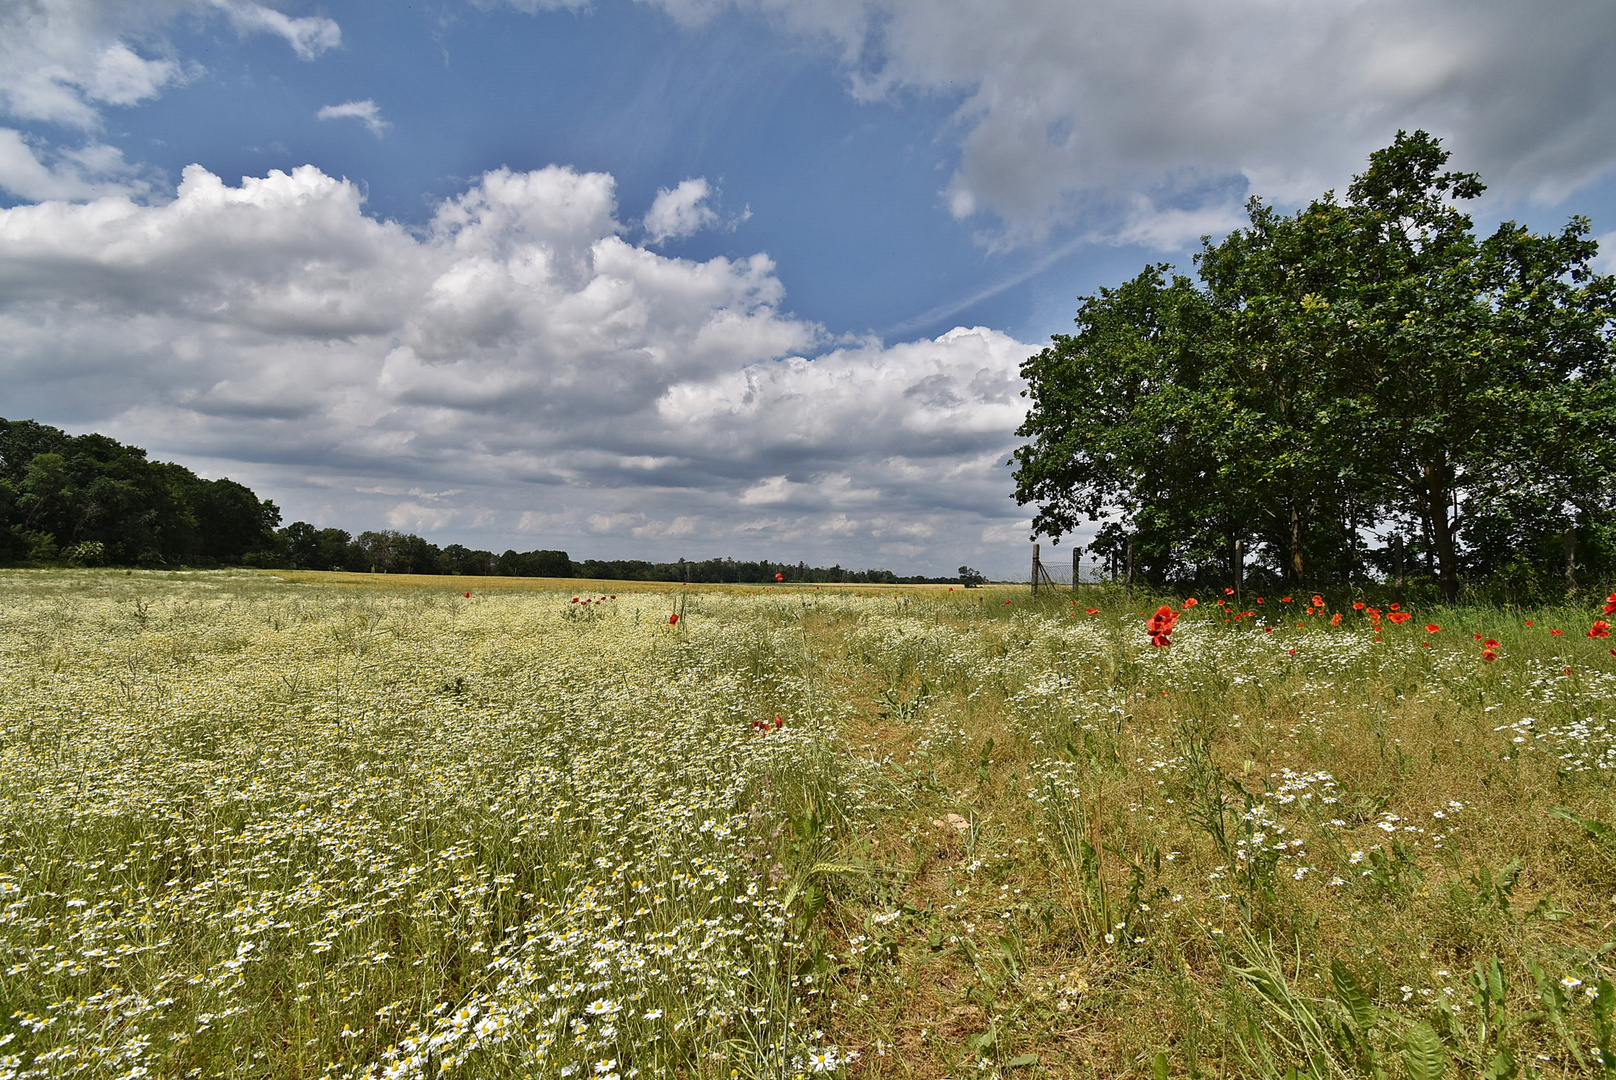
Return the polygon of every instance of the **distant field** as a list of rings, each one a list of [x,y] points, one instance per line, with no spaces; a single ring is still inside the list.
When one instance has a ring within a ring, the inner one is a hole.
[[[622,581],[601,579],[481,576],[471,577],[448,577],[436,575],[353,573],[339,571],[272,571],[278,578],[303,584],[340,585],[382,590],[465,588],[473,591],[544,590],[599,593],[658,592],[682,589],[745,593],[785,591],[802,589],[839,592],[911,590],[950,590],[959,586],[931,585],[779,583],[773,584],[688,584],[672,582]]]
[[[1587,637],[1595,611],[1423,610],[1395,625],[1386,606],[1248,600],[1250,616],[1200,598],[1156,649],[1121,594],[905,586],[745,587],[386,575],[0,571],[0,1017],[0,1076],[537,1077],[1503,1076],[1600,1074],[1616,1064],[1609,962],[1616,945],[1616,661],[1609,638]]]

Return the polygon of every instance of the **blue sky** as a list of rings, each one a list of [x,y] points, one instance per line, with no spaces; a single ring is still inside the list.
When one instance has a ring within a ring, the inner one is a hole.
[[[1400,128],[1427,127],[1493,186],[1476,216],[1555,228],[1572,212],[1592,216],[1596,235],[1616,231],[1616,8],[1591,0],[1554,5],[1375,0],[1333,10],[1238,0],[1076,3],[1066,0],[623,0],[397,4],[35,0],[0,10],[0,415],[111,433],[205,472],[246,481],[294,517],[356,530],[390,526],[481,547],[563,547],[579,557],[763,557],[944,573],[964,562],[1007,576],[1024,567],[1028,511],[1013,504],[1006,460],[1020,413],[1018,362],[1071,324],[1077,297],[1161,259],[1187,266],[1198,235],[1235,226],[1248,194],[1290,206],[1346,182]]]

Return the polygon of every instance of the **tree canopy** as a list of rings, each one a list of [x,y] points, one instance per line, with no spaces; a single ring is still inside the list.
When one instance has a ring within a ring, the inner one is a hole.
[[[1101,548],[1131,535],[1143,575],[1159,581],[1229,573],[1238,541],[1275,577],[1320,583],[1427,568],[1451,600],[1462,579],[1546,578],[1559,558],[1567,575],[1616,571],[1616,282],[1590,269],[1597,250],[1587,219],[1574,216],[1560,232],[1540,236],[1511,221],[1481,239],[1461,206],[1485,190],[1477,175],[1444,170],[1449,154],[1428,133],[1399,133],[1338,200],[1331,191],[1289,216],[1252,199],[1248,225],[1216,243],[1203,237],[1196,281],[1156,264],[1124,284],[1081,299],[1075,335],[1061,336],[1023,365],[1031,406],[1014,461],[1017,501],[1037,504],[1035,531],[1057,538],[1102,519]]]

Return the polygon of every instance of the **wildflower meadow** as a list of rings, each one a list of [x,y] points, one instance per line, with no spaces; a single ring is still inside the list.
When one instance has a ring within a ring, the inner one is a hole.
[[[1111,587],[1047,590],[777,586],[743,589],[385,575],[81,570],[0,573],[0,1077],[578,1077],[1316,1077],[1566,1076],[1616,1074],[1616,815],[1615,600],[1536,610],[1449,606],[1381,595],[1134,597]]]

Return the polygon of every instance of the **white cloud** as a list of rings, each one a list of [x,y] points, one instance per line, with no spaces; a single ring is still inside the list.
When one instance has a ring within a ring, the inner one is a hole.
[[[889,347],[873,340],[815,355],[824,332],[782,310],[783,290],[767,255],[699,262],[666,257],[623,238],[611,176],[562,168],[492,172],[439,206],[429,227],[417,232],[366,216],[358,187],[307,166],[233,184],[192,165],[171,200],[156,206],[113,195],[78,204],[57,200],[0,211],[0,370],[9,413],[99,430],[242,479],[295,515],[356,528],[391,526],[435,532],[465,542],[658,557],[731,553],[871,564],[928,557],[891,544],[927,545],[945,570],[972,554],[983,527],[1012,514],[1004,459],[1023,411],[1017,367],[1031,347],[982,327]]]
[[[1345,182],[1399,128],[1425,128],[1446,139],[1460,168],[1479,170],[1501,194],[1555,202],[1616,166],[1616,8],[1606,0],[1571,0],[1546,7],[1503,0],[1360,0],[1345,4],[1285,4],[1267,0],[809,0],[655,0],[676,19],[692,25],[734,9],[762,11],[790,30],[830,44],[848,74],[850,91],[864,100],[926,94],[955,103],[958,163],[940,198],[957,219],[988,212],[998,220],[988,242],[999,245],[1037,239],[1056,225],[1126,218],[1131,192],[1161,191],[1157,205],[1187,217],[1143,226],[1142,242],[1162,244],[1203,216],[1217,221],[1239,208],[1246,191],[1282,201],[1304,200]]]
[[[392,125],[383,119],[376,103],[371,98],[359,101],[351,101],[336,105],[324,106],[317,111],[316,118],[320,120],[345,119],[356,119],[363,123],[371,133],[380,138]]]
[[[306,60],[314,59],[322,53],[341,46],[341,33],[339,25],[332,19],[321,16],[290,17],[266,5],[238,0],[209,0],[213,5],[227,13],[231,21],[240,33],[270,32],[284,38],[299,57]]]
[[[332,20],[323,16],[291,17],[265,5],[237,0],[143,0],[139,3],[119,3],[112,0],[23,0],[0,4],[0,111],[20,120],[53,122],[91,131],[101,126],[104,106],[127,107],[157,97],[165,88],[188,81],[202,70],[175,58],[163,35],[164,28],[182,14],[221,11],[241,34],[269,32],[284,38],[298,55],[309,60],[341,43],[340,27]]]
[[[42,161],[34,147],[17,130],[0,127],[0,188],[24,200],[70,199],[77,200],[121,193],[141,194],[149,190],[149,185],[135,176],[117,148],[98,143],[90,143],[76,150],[54,152],[50,165]]]
[[[711,193],[710,185],[704,177],[684,180],[675,189],[660,188],[642,224],[649,242],[659,244],[671,238],[688,236],[717,222],[718,216],[714,210],[703,204]]]

